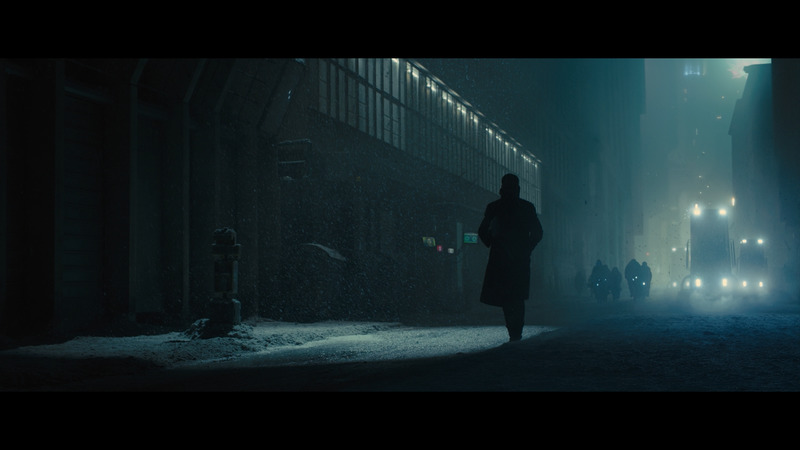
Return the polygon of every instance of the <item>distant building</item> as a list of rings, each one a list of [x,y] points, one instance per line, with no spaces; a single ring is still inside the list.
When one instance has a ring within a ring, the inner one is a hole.
[[[622,268],[633,257],[641,258],[644,228],[643,201],[643,184],[655,182],[642,172],[641,118],[645,110],[645,84],[644,61],[640,59],[557,59],[531,62],[543,72],[538,82],[542,104],[536,104],[532,127],[536,132],[526,138],[526,145],[534,149],[544,163],[543,189],[545,238],[537,249],[539,260],[547,262],[535,276],[541,276],[539,283],[543,290],[543,299],[566,295],[574,295],[576,274],[589,273],[597,258],[610,266]]]
[[[800,275],[798,257],[798,242],[800,199],[800,165],[795,151],[800,140],[796,125],[800,112],[800,93],[796,85],[800,75],[800,63],[796,60],[773,59],[771,64],[756,64],[745,67],[748,77],[742,97],[737,101],[734,116],[730,126],[732,145],[733,188],[736,201],[736,221],[731,230],[736,240],[764,238],[771,277],[782,290],[796,296],[798,292],[797,280]]]
[[[687,243],[689,239],[689,210],[694,203],[710,208],[730,207],[732,194],[731,181],[731,153],[728,129],[733,112],[735,99],[739,96],[742,82],[733,80],[725,60],[713,59],[656,58],[646,60],[648,93],[647,112],[643,119],[643,152],[645,159],[643,170],[646,175],[644,190],[648,198],[644,204],[645,228],[642,248],[637,257],[646,259],[653,268],[653,285],[656,289],[671,286],[687,275]]]

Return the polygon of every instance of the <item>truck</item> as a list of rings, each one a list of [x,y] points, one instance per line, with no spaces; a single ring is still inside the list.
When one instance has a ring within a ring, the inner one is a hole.
[[[689,274],[681,282],[681,295],[696,295],[700,297],[710,299],[733,295],[735,290],[736,282],[733,269],[735,255],[733,243],[729,237],[728,218],[726,209],[702,209],[697,205],[691,210],[690,221],[690,238],[686,246],[686,265]]]
[[[768,279],[768,266],[766,254],[765,243],[763,239],[741,239],[739,243],[739,249],[737,261],[738,289],[739,293],[744,296],[761,296],[766,294],[770,286]]]

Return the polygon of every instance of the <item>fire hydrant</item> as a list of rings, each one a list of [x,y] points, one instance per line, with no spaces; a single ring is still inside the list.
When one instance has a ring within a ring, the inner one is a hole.
[[[210,324],[217,328],[231,327],[241,322],[241,306],[239,301],[235,298],[238,293],[238,262],[241,252],[241,245],[236,242],[236,233],[233,229],[225,227],[214,231],[213,237],[212,252],[214,263],[214,293],[210,305]]]

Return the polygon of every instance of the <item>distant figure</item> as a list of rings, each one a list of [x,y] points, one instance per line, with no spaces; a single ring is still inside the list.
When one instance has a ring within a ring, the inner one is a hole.
[[[480,300],[484,304],[502,307],[510,341],[517,341],[521,339],[524,324],[525,302],[529,297],[530,283],[530,255],[543,236],[543,231],[534,204],[519,197],[520,191],[518,176],[509,173],[503,176],[499,193],[501,198],[488,204],[478,231],[480,239],[490,250],[481,293]]]
[[[609,282],[610,272],[607,265],[603,264],[598,258],[587,281],[587,285],[598,302],[606,301],[609,291]]]
[[[640,272],[641,283],[642,293],[641,297],[649,297],[651,280],[652,280],[652,272],[647,263],[643,261],[641,265]]]
[[[624,273],[632,300],[636,298],[638,292],[636,287],[640,282],[638,281],[640,270],[640,265],[635,258],[629,261],[625,268],[625,272]]]
[[[611,270],[609,282],[610,286],[610,290],[613,300],[619,300],[621,289],[622,274],[616,266]]]

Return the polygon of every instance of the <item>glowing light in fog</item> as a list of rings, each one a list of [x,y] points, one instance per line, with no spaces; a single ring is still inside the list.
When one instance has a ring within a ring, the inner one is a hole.
[[[733,59],[728,62],[728,71],[732,74],[732,78],[736,79],[737,78],[746,77],[747,73],[744,71],[744,67],[749,65],[756,64],[762,64],[769,63],[772,59]]]

